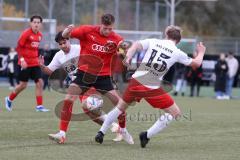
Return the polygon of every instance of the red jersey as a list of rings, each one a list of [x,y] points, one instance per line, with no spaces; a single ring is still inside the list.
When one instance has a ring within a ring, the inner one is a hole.
[[[20,37],[18,41],[17,47],[17,51],[19,55],[20,56],[18,57],[23,57],[26,62],[28,67],[39,66],[39,59],[38,61],[39,52],[38,54],[39,46],[40,42],[42,38],[42,32],[34,33],[31,28],[24,30]],[[20,58],[19,59],[18,64],[20,64]]]
[[[107,37],[104,36],[100,34],[100,26],[84,25],[82,25],[82,26],[74,28],[71,33],[71,38],[75,38],[80,40],[81,49],[80,54],[78,68],[83,71],[92,74],[100,76],[111,75],[112,75],[111,70],[111,66],[112,58],[116,53],[117,55],[117,47],[120,41],[124,40],[123,39],[122,37],[114,32],[113,32]]]

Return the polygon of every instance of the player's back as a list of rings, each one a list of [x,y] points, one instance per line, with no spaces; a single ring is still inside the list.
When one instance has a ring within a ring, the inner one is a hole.
[[[159,81],[163,79],[163,77],[167,72],[171,66],[178,62],[188,65],[190,63],[191,59],[189,59],[187,55],[179,49],[178,49],[173,41],[169,40],[150,39],[146,39],[146,40],[139,41],[143,47],[145,54],[143,58],[142,62],[136,72],[134,73],[133,78],[134,78],[145,84],[150,84],[154,85],[159,84]]]

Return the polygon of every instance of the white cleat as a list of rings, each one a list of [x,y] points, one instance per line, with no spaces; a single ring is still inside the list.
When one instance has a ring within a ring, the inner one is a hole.
[[[120,129],[119,124],[118,124],[114,122],[113,121],[111,129],[112,133],[116,133],[116,136],[113,140],[113,141],[118,142],[122,141],[123,139],[123,137],[121,133],[120,134]]]
[[[59,144],[64,144],[66,139],[66,135],[59,132],[55,134],[48,134],[50,140],[52,140],[58,143]]]
[[[113,139],[114,142],[119,142],[123,140],[123,138],[122,134],[118,133],[116,134],[116,138]]]
[[[118,124],[114,122],[112,124],[111,131],[112,133],[116,133],[119,132],[119,124]]]
[[[127,130],[126,128],[122,128],[120,129],[120,133],[122,136],[123,140],[127,142],[129,144],[134,144],[134,141],[131,135]]]

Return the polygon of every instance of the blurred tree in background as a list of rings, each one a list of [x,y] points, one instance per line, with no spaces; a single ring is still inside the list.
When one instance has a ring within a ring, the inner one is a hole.
[[[196,34],[206,36],[213,36],[236,37],[240,37],[240,32],[237,31],[240,27],[239,19],[240,15],[240,0],[220,0],[216,2],[182,2],[176,9],[176,24],[182,26],[183,26],[185,34],[190,35]]]
[[[208,36],[240,37],[238,30],[240,27],[239,19],[240,15],[240,0],[220,0],[216,2],[203,2],[183,1],[180,5],[176,7],[176,25],[183,27],[185,36],[195,36],[193,35]],[[131,30],[135,30],[135,20],[136,0],[119,0],[120,5],[119,8],[119,29]],[[54,3],[53,7],[52,18],[57,19],[58,24],[58,28],[62,28],[67,25],[72,23],[72,0],[52,0]],[[94,0],[76,0],[75,17],[75,24],[94,24]],[[141,5],[140,8],[140,13],[139,30],[154,30],[154,17],[155,5],[154,7],[155,0],[140,0]],[[4,8],[3,15],[5,16],[24,17],[24,0],[4,0]],[[29,9],[28,16],[37,13],[41,14],[45,18],[49,18],[48,8],[49,10],[49,0],[29,0]],[[99,22],[100,16],[102,13],[106,12],[114,14],[115,4],[115,0],[98,0],[98,7],[97,11],[98,15],[95,21]],[[161,29],[163,29],[166,24],[166,20],[163,19],[166,17],[166,11],[161,8],[160,11],[159,17]],[[165,0],[159,0],[159,2],[163,4]],[[13,25],[7,26],[11,28]]]

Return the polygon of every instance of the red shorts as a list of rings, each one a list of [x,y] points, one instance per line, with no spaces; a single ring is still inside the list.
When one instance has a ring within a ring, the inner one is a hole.
[[[160,88],[161,89],[152,89],[147,87],[143,85],[133,78],[132,78],[129,83],[128,86],[123,95],[123,100],[127,103],[131,103],[135,101],[140,102],[140,101],[143,97],[149,104],[155,108],[164,109],[169,107],[173,105],[174,103],[174,101],[170,95],[166,92]]]

